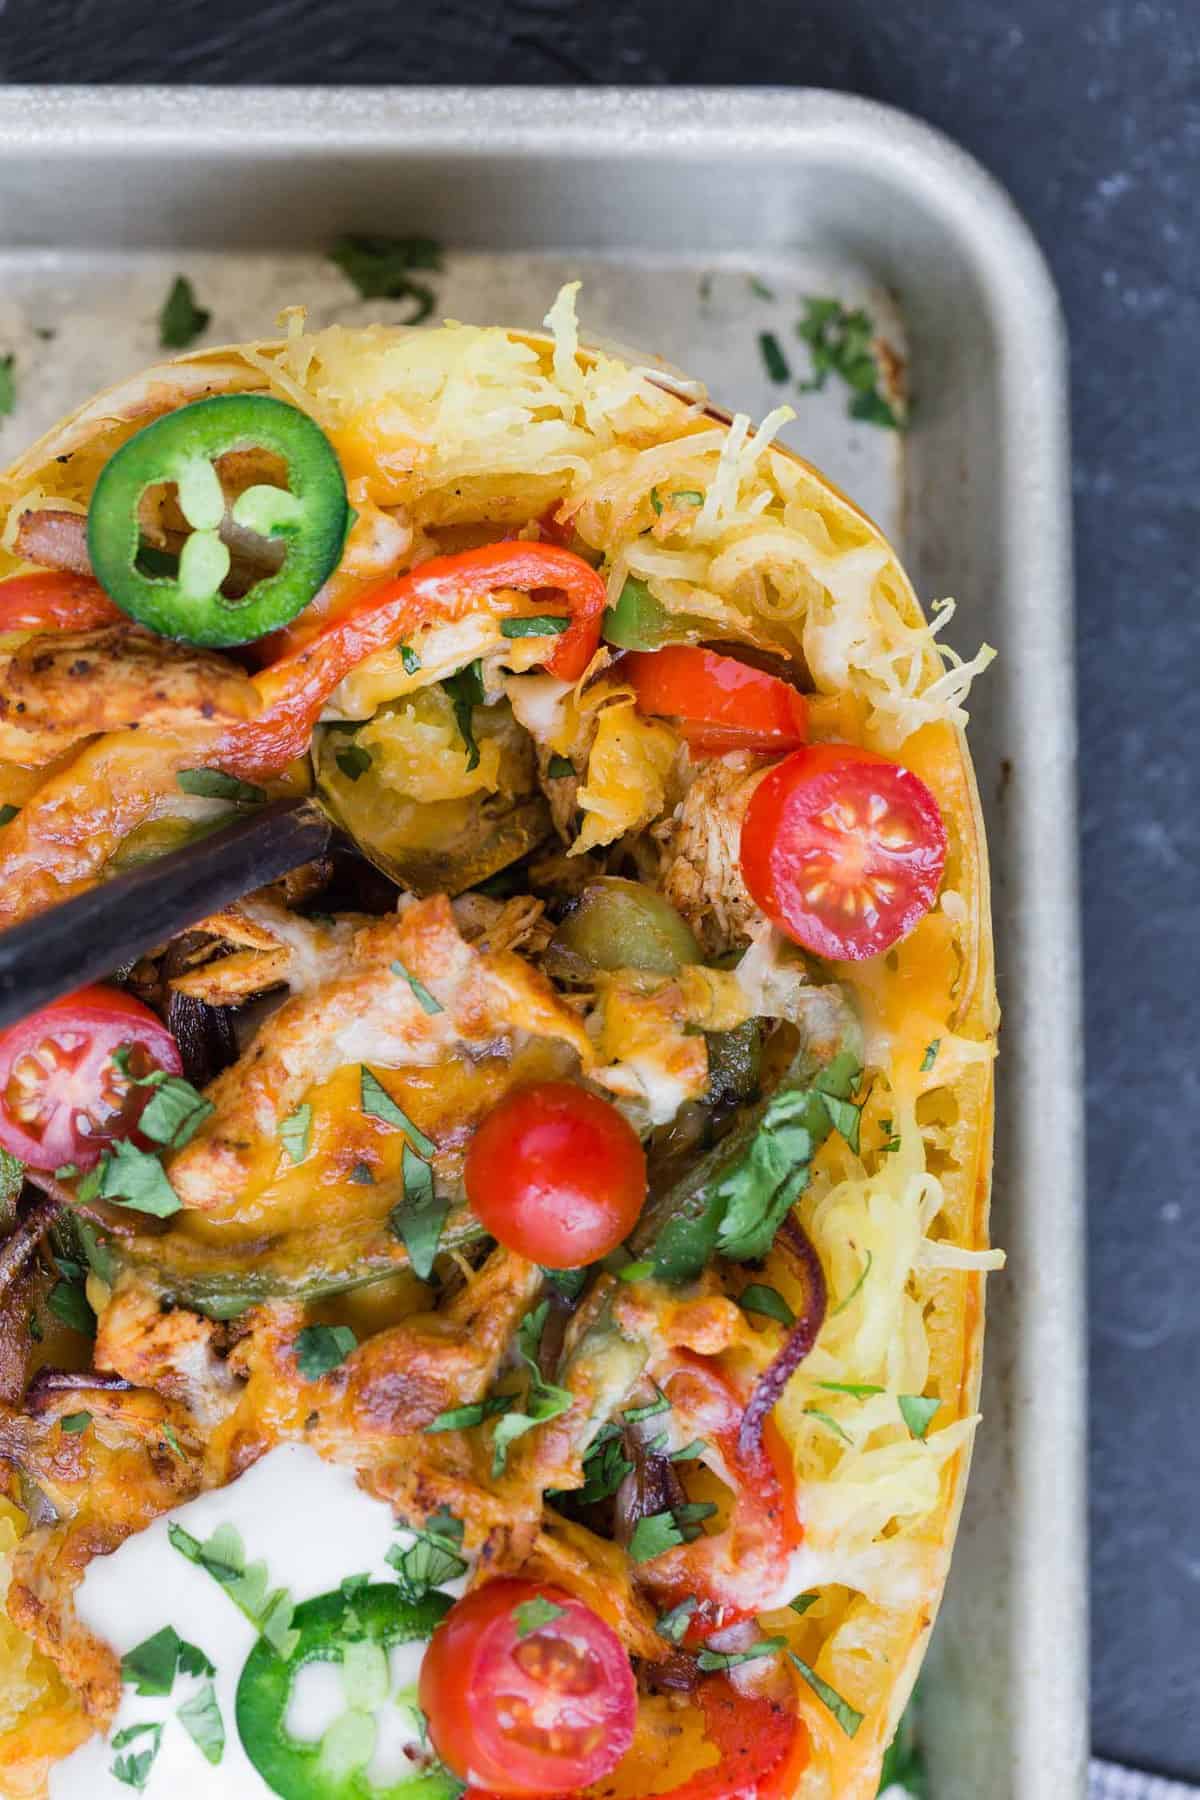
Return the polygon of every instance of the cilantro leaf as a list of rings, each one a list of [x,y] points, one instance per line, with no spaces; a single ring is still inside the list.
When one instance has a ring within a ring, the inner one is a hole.
[[[365,1161],[359,1161],[350,1169],[349,1180],[360,1185],[373,1185],[375,1180],[374,1172],[370,1164]]]
[[[653,1261],[646,1259],[629,1262],[617,1270],[617,1277],[624,1282],[631,1283],[646,1279],[655,1273],[655,1265]]]
[[[419,324],[430,315],[435,305],[435,294],[429,284],[413,279],[414,272],[441,273],[443,266],[443,249],[436,240],[416,236],[401,238],[372,235],[348,235],[341,238],[330,253],[330,258],[356,288],[362,299],[386,298],[412,301],[412,308],[401,322],[410,325]]]
[[[337,752],[335,759],[338,769],[351,781],[356,783],[371,766],[372,760],[371,753],[363,747],[352,743]]]
[[[299,1642],[299,1633],[292,1626],[294,1606],[286,1589],[268,1590],[267,1568],[263,1561],[246,1564],[244,1545],[237,1529],[227,1523],[220,1526],[205,1543],[199,1540],[173,1520],[168,1526],[169,1543],[190,1561],[201,1567],[225,1589],[230,1599],[280,1656],[286,1660]]]
[[[863,1721],[864,1715],[856,1710],[819,1676],[793,1651],[789,1651],[788,1655],[802,1677],[827,1708],[846,1735],[853,1738]]]
[[[440,1002],[433,996],[420,980],[407,969],[401,961],[397,960],[390,963],[391,972],[407,982],[413,994],[426,1014],[431,1015],[441,1014],[444,1010]]]
[[[408,674],[414,674],[421,669],[422,663],[418,654],[410,645],[402,644],[397,646],[404,670]]]
[[[941,1038],[934,1038],[926,1047],[919,1067],[921,1072],[928,1072],[934,1065],[940,1048]]]
[[[78,1435],[86,1431],[92,1420],[92,1414],[88,1411],[84,1410],[60,1417],[60,1427],[62,1431],[70,1435]]]
[[[577,1300],[587,1284],[589,1269],[585,1267],[562,1269],[547,1269],[543,1267],[542,1272],[559,1293],[569,1300]]]
[[[676,1646],[682,1643],[687,1631],[692,1614],[696,1611],[699,1602],[695,1596],[688,1596],[657,1619],[655,1627],[658,1634]]]
[[[791,372],[789,364],[777,337],[773,332],[765,331],[758,334],[759,348],[767,374],[771,381],[777,384],[786,383],[790,378]]]
[[[175,280],[160,311],[159,320],[160,345],[164,348],[184,349],[205,331],[211,319],[211,313],[197,305],[191,282],[187,277],[180,275]]]
[[[517,1605],[513,1612],[518,1638],[525,1638],[565,1614],[566,1609],[548,1600],[543,1596],[537,1595],[532,1599]]]
[[[545,614],[504,618],[500,624],[501,635],[507,640],[563,634],[571,623],[570,616]]]
[[[388,1225],[393,1234],[407,1249],[412,1269],[420,1279],[427,1280],[432,1272],[442,1231],[449,1209],[448,1203],[436,1196],[432,1168],[405,1143],[402,1150],[402,1172],[405,1197],[390,1211]]]
[[[820,1381],[815,1385],[826,1391],[848,1395],[860,1400],[878,1395],[886,1391],[884,1387],[874,1384],[852,1383],[829,1381]]]
[[[96,1331],[96,1318],[88,1301],[83,1282],[59,1280],[52,1289],[46,1302],[48,1310],[62,1323],[85,1336],[94,1336]]]
[[[775,1654],[786,1647],[786,1639],[782,1636],[761,1640],[743,1651],[726,1652],[704,1649],[697,1655],[697,1666],[704,1672],[725,1671],[751,1661]]]
[[[193,1697],[179,1707],[177,1717],[208,1762],[214,1766],[220,1763],[225,1746],[225,1730],[213,1684],[210,1679]]]
[[[669,1459],[674,1462],[692,1460],[700,1458],[709,1447],[706,1441],[702,1439],[694,1439],[685,1446],[672,1452]]]
[[[571,759],[555,752],[549,758],[547,768],[547,774],[550,779],[568,778],[574,776],[575,772],[574,764]]]
[[[914,1395],[899,1395],[898,1400],[899,1410],[912,1438],[923,1441],[926,1437],[931,1423],[941,1404],[939,1398]]]
[[[738,1303],[745,1311],[771,1318],[788,1327],[795,1325],[795,1314],[785,1298],[773,1287],[760,1284],[749,1284],[738,1297]]]
[[[670,1402],[666,1395],[659,1390],[653,1401],[641,1406],[625,1410],[622,1415],[624,1422],[630,1425],[636,1424],[670,1410]]]
[[[809,1405],[804,1408],[805,1415],[815,1419],[840,1439],[848,1445],[853,1445],[853,1440],[841,1425],[830,1414],[813,1406]]]
[[[817,1592],[805,1592],[788,1602],[788,1606],[799,1615],[805,1614],[817,1601],[820,1597]]]
[[[11,803],[4,803],[0,808],[0,826],[6,825],[19,815],[21,808]]]
[[[8,416],[13,412],[16,402],[15,352],[0,356],[0,416]]]
[[[304,1381],[315,1381],[339,1366],[357,1345],[357,1336],[349,1327],[318,1324],[303,1328],[296,1337],[294,1351],[297,1370]]]
[[[279,1124],[277,1133],[285,1151],[294,1165],[303,1161],[310,1147],[313,1110],[311,1104],[305,1103],[298,1107]]]
[[[528,1411],[509,1411],[498,1423],[493,1440],[492,1476],[494,1480],[502,1474],[506,1466],[508,1450],[514,1441],[536,1426],[565,1413],[573,1403],[573,1396],[566,1390],[549,1384],[532,1387],[527,1403]]]
[[[486,1398],[479,1401],[444,1410],[422,1428],[426,1434],[472,1429],[483,1423],[487,1418],[506,1411],[513,1405],[516,1397],[510,1393]]]
[[[633,1561],[640,1563],[652,1559],[685,1542],[684,1534],[677,1523],[673,1512],[666,1511],[645,1516],[637,1521],[629,1545],[629,1554]]]
[[[191,1140],[201,1125],[214,1111],[214,1106],[185,1078],[169,1075],[156,1085],[151,1098],[138,1119],[138,1129],[156,1142],[170,1148],[180,1148]]]
[[[469,773],[478,767],[480,756],[473,730],[473,708],[485,703],[486,695],[484,688],[481,659],[476,659],[454,675],[441,683],[452,701],[456,723],[466,749],[466,769]]]
[[[170,1695],[177,1671],[190,1675],[211,1675],[215,1673],[214,1665],[200,1648],[180,1638],[174,1627],[167,1625],[125,1654],[121,1659],[122,1680],[134,1686],[135,1693],[143,1697]]]
[[[864,1266],[854,1286],[846,1296],[833,1311],[830,1316],[836,1316],[848,1308],[861,1290],[870,1272],[873,1261],[873,1253],[868,1249]]]
[[[584,1483],[575,1495],[582,1504],[593,1504],[616,1493],[626,1475],[633,1471],[634,1464],[624,1456],[620,1432],[614,1427],[607,1427],[597,1434],[582,1464]]]
[[[179,770],[176,775],[177,784],[184,792],[204,797],[227,799],[239,805],[260,805],[267,799],[266,790],[260,786],[239,780],[218,769],[200,767]]]
[[[465,1573],[468,1565],[460,1553],[463,1539],[463,1524],[443,1507],[428,1519],[425,1526],[413,1530],[414,1543],[407,1547],[393,1545],[385,1559],[396,1572],[398,1585],[403,1599],[414,1605],[432,1589]]]
[[[435,1151],[435,1143],[416,1127],[365,1064],[360,1066],[360,1103],[363,1114],[380,1118],[386,1123],[405,1132],[413,1148],[425,1157],[431,1157]]]
[[[800,384],[801,391],[821,391],[832,373],[837,375],[851,391],[848,412],[851,417],[899,430],[906,421],[879,391],[880,368],[874,351],[875,327],[864,309],[848,309],[835,299],[813,297],[806,300],[804,316],[796,326],[797,334],[808,346],[813,370],[810,379]]]
[[[161,1218],[170,1217],[181,1209],[182,1205],[157,1156],[139,1149],[126,1139],[114,1144],[103,1160],[99,1196],[127,1208]]]
[[[160,1748],[164,1728],[162,1723],[146,1723],[127,1727],[113,1737],[113,1748],[119,1749],[140,1737],[151,1734],[150,1747],[129,1756],[118,1756],[111,1766],[111,1772],[116,1780],[135,1789],[139,1793],[145,1790],[153,1764]]]
[[[176,1431],[170,1424],[164,1424],[161,1429],[163,1437],[169,1450],[180,1461],[186,1461],[184,1453],[180,1445]]]

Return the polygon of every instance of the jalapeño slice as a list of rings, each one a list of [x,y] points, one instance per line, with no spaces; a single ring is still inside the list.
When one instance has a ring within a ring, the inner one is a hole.
[[[88,511],[88,544],[93,570],[111,599],[136,622],[166,637],[215,649],[248,642],[288,623],[307,605],[338,563],[350,518],[343,474],[332,446],[313,420],[296,408],[269,396],[238,394],[202,399],[157,419],[130,438],[103,466]],[[219,535],[227,504],[214,462],[231,451],[263,450],[283,460],[289,486],[253,485],[239,495],[230,508],[234,526],[284,545],[283,565],[267,571],[239,598],[221,593],[230,571],[230,551]],[[149,556],[140,544],[140,507],[149,488],[174,482],[179,506],[190,528],[174,568],[160,553]]]
[[[298,1606],[292,1621],[300,1636],[291,1656],[283,1660],[263,1637],[254,1646],[241,1673],[236,1698],[237,1726],[246,1754],[271,1791],[285,1800],[453,1800],[461,1786],[431,1758],[399,1780],[378,1786],[368,1779],[367,1769],[374,1752],[376,1731],[373,1713],[381,1705],[393,1704],[386,1654],[391,1645],[428,1638],[451,1605],[450,1597],[435,1591],[413,1605],[403,1600],[396,1585],[371,1585],[356,1593],[332,1592]],[[291,1735],[286,1724],[292,1686],[302,1666],[316,1659],[350,1665],[352,1700],[320,1741],[305,1742]]]

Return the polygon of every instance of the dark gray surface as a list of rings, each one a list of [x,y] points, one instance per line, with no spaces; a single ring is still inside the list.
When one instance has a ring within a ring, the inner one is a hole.
[[[951,133],[1009,187],[1045,246],[1067,309],[1073,346],[1091,1211],[1094,1742],[1102,1754],[1200,1780],[1200,1308],[1200,1215],[1194,1172],[1200,1162],[1200,1080],[1195,879],[1200,844],[1191,767],[1200,741],[1200,614],[1196,602],[1200,305],[1200,4],[1141,0],[747,0],[674,6],[547,0],[274,0],[255,9],[229,0],[8,0],[0,14],[0,77],[8,81],[788,82],[847,89],[906,108]]]

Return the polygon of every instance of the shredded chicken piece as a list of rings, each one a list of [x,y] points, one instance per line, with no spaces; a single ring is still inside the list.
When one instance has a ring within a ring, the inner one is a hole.
[[[554,929],[544,917],[544,903],[529,895],[516,896],[502,902],[479,893],[466,893],[451,902],[455,920],[465,940],[477,948],[490,953],[522,949],[537,954],[546,949]]]
[[[74,1388],[53,1395],[37,1416],[0,1413],[0,1456],[44,1493],[58,1515],[58,1522],[29,1531],[14,1555],[8,1598],[9,1616],[51,1657],[97,1727],[106,1729],[120,1701],[120,1666],[110,1647],[84,1627],[75,1614],[74,1594],[92,1557],[110,1552],[163,1513],[196,1496],[203,1483],[196,1443],[186,1415],[158,1394]],[[64,1433],[60,1419],[83,1409],[91,1415],[87,1432]]]
[[[317,985],[295,994],[264,1023],[249,1051],[207,1090],[215,1112],[170,1163],[170,1178],[183,1204],[201,1211],[228,1209],[248,1182],[256,1141],[275,1136],[279,1124],[302,1100],[308,1089],[344,1066],[360,1063],[387,1068],[438,1063],[452,1057],[508,1053],[521,1033],[565,1041],[589,1067],[594,1053],[580,1020],[540,973],[511,952],[488,953],[470,947],[459,933],[445,895],[407,904],[401,913],[357,926],[305,927],[309,934],[325,930],[332,941]],[[427,1012],[408,982],[392,970],[396,962],[433,994],[440,1011]]]
[[[661,848],[660,883],[664,895],[688,921],[707,954],[718,955],[745,941],[764,920],[742,880],[739,858],[740,832],[753,790],[769,765],[747,754],[712,759],[700,767],[675,813],[650,831]]]
[[[256,689],[246,673],[215,654],[155,637],[130,625],[115,625],[89,631],[36,634],[0,662],[0,758],[35,767],[49,762],[82,738],[119,730],[177,731],[200,725],[244,722],[261,706]]]

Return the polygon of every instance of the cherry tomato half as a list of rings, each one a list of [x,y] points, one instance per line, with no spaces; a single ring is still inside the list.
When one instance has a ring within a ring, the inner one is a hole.
[[[559,1588],[515,1577],[487,1581],[457,1602],[435,1631],[421,1668],[418,1695],[437,1754],[460,1779],[500,1795],[554,1795],[577,1790],[609,1773],[631,1747],[636,1719],[636,1689],[630,1662],[614,1630],[579,1600]]]
[[[548,1082],[514,1090],[483,1120],[468,1149],[464,1173],[467,1199],[489,1233],[513,1251],[550,1268],[578,1267],[602,1257],[624,1240],[640,1213],[646,1194],[645,1156],[636,1133],[612,1104],[568,1082]]]
[[[774,767],[755,788],[742,828],[739,857],[746,886],[767,917],[795,941],[816,954],[834,960],[859,960],[885,951],[905,935],[934,904],[947,857],[945,828],[935,797],[914,774],[877,753],[851,745],[823,744],[801,748]]]
[[[174,1037],[153,1012],[122,990],[94,985],[55,1002],[0,1034],[0,1145],[32,1168],[49,1171],[70,1162],[86,1170],[114,1140],[130,1135],[153,1090],[135,1085],[112,1061],[114,1051],[130,1045],[130,1069],[140,1076],[157,1067],[179,1076],[183,1066]]]
[[[678,718],[680,732],[694,753],[715,756],[731,749],[782,753],[806,742],[808,736],[807,705],[804,696],[780,679],[729,656],[690,646],[669,646],[656,652],[635,652],[625,656],[620,670],[633,686],[639,711]]]
[[[49,571],[41,573],[14,577],[0,583],[0,631],[60,629],[84,630],[120,621],[125,617],[93,577],[65,572]]]

